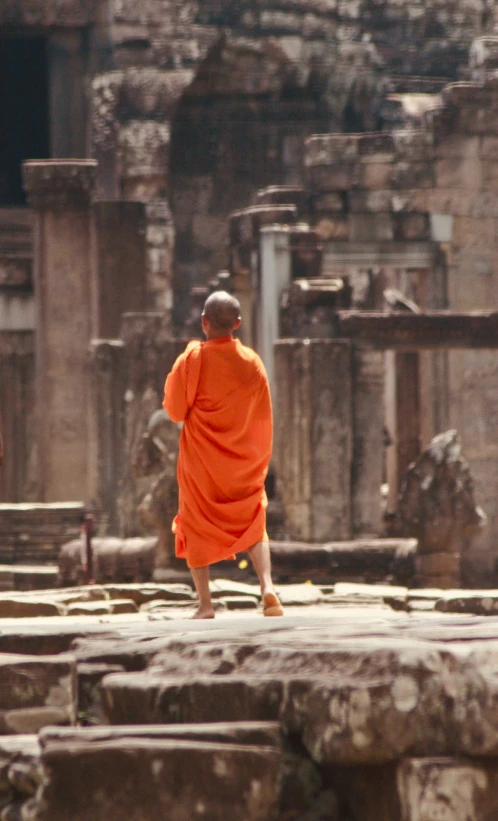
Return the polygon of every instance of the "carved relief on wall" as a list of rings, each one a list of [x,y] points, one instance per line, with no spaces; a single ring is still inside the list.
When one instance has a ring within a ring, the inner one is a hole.
[[[155,411],[150,417],[146,431],[139,442],[133,455],[133,471],[142,488],[147,484],[147,489],[138,507],[138,512],[141,522],[147,530],[151,528],[157,530],[159,537],[155,566],[161,568],[170,566],[174,558],[174,537],[171,530],[172,521],[178,509],[178,489],[176,473],[180,426],[170,420],[166,412],[161,409]]]

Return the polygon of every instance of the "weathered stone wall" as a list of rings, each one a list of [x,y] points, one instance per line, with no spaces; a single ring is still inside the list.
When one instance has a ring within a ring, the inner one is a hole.
[[[35,442],[34,416],[35,404],[34,373],[35,369],[34,354],[34,337],[32,332],[0,332],[0,406],[4,447],[4,461],[0,471],[0,502],[15,502],[35,500],[37,496],[37,460]]]
[[[117,488],[117,519],[119,533],[124,536],[132,536],[145,532],[137,509],[151,487],[151,478],[140,474],[135,468],[143,438],[147,431],[150,418],[162,405],[165,378],[176,358],[185,348],[186,340],[171,338],[164,330],[164,316],[158,313],[140,314],[125,314],[123,319],[122,334],[124,345],[122,366],[117,356],[109,374],[110,379],[116,379],[122,390],[122,406],[115,422],[121,425],[122,437],[121,442],[109,440],[116,435],[104,425],[100,426],[99,440],[110,443],[106,446],[115,453],[115,458],[120,462],[120,471]],[[144,528],[148,532],[156,532],[155,528]]]
[[[80,503],[39,504],[22,503],[24,504],[0,504],[0,564],[5,565],[31,565],[31,571],[42,565],[48,565],[56,579],[57,574],[55,565],[58,561],[62,545],[70,539],[78,538],[81,552],[80,532],[85,512],[84,506]],[[45,573],[45,584],[51,583]]]
[[[171,123],[174,108],[186,86],[192,81],[191,71],[164,71],[153,68],[109,72],[96,77],[92,84],[92,150],[99,163],[96,197],[106,199],[121,199],[145,203],[146,273],[147,308],[165,311],[168,315],[173,303],[171,286],[174,233],[169,204],[169,154]]]
[[[493,77],[483,85],[460,83],[447,86],[441,96],[441,105],[427,114],[425,131],[372,135],[336,135],[312,137],[307,146],[307,179],[312,198],[312,223],[326,242],[325,265],[341,259],[343,267],[352,264],[353,304],[368,308],[378,304],[385,285],[394,285],[425,308],[448,308],[458,311],[489,308],[498,298],[496,221],[498,214],[498,164],[496,148],[498,89]],[[482,539],[491,548],[496,540],[496,488],[498,481],[494,433],[497,422],[498,371],[493,353],[462,352],[426,359],[425,394],[432,392],[435,401],[427,414],[426,437],[449,425],[459,431],[476,483],[476,497],[489,517],[490,525]],[[363,269],[357,264],[363,253],[366,257]]]
[[[445,107],[434,123],[436,189],[432,209],[451,215],[451,236],[446,247],[448,266],[448,305],[455,310],[485,309],[497,303],[498,295],[497,227],[498,211],[498,157],[496,151],[498,89],[494,80],[482,88],[473,85],[449,87],[443,96]],[[498,366],[493,352],[473,353],[450,354],[448,374],[450,423],[459,433],[475,479],[477,498],[489,518],[489,526],[483,534],[482,544],[496,548],[498,503],[495,492],[498,481],[498,464],[496,458],[496,427],[498,423]]]
[[[361,131],[382,128],[385,95],[397,87],[396,75],[442,76],[453,79],[466,75],[467,52],[474,37],[491,33],[494,20],[489,0],[455,0],[442,6],[432,0],[402,5],[391,0],[380,7],[369,0],[336,4],[335,0],[276,0],[263,4],[256,0],[237,3],[208,0],[149,0],[138,5],[130,0],[70,0],[66,3],[7,0],[0,10],[0,26],[17,26],[21,32],[40,27],[47,33],[50,86],[51,153],[53,157],[85,156],[88,150],[99,159],[99,195],[149,202],[148,223],[147,309],[172,311],[173,221],[178,225],[175,288],[203,282],[225,265],[226,215],[246,202],[258,187],[271,183],[295,182],[301,178],[302,138],[314,131]],[[85,87],[95,74],[89,116]],[[87,141],[87,118],[93,120],[91,149]],[[185,88],[189,94],[179,103]]]
[[[312,0],[293,3],[280,1],[263,5],[253,0],[240,4],[167,0],[143,4],[139,10],[129,1],[116,4],[113,17],[114,65],[118,70],[96,78],[93,93],[93,150],[100,163],[101,195],[161,202],[164,209],[171,205],[172,219],[161,229],[152,216],[149,234],[157,239],[149,254],[149,309],[172,310],[173,290],[179,293],[178,324],[186,320],[181,297],[193,285],[203,284],[226,265],[226,219],[230,211],[245,205],[257,189],[269,184],[297,183],[302,179],[302,139],[313,132],[374,130],[382,126],[385,95],[396,87],[392,74],[458,77],[473,37],[488,31],[492,23],[484,1],[471,9],[459,1],[451,11],[424,0],[416,8],[389,3],[378,9],[367,1],[357,4],[318,3]],[[173,253],[176,277],[172,282]],[[159,86],[163,103],[157,104]],[[172,248],[176,229],[176,251]]]
[[[96,322],[97,336],[104,339],[118,339],[121,328],[121,315],[128,311],[145,311],[147,307],[146,268],[147,241],[146,236],[146,206],[139,202],[101,201],[94,204],[93,213],[95,221],[97,252],[98,292],[97,318]]]
[[[493,30],[493,4],[487,0],[471,3],[466,0],[452,0],[443,5],[432,0],[400,3],[390,0],[380,5],[370,1],[338,3],[334,0],[274,0],[264,3],[259,0],[246,0],[236,3],[220,0],[193,0],[187,4],[179,0],[149,0],[138,7],[132,0],[124,0],[116,5],[114,16],[115,34],[119,60],[124,64],[153,64],[174,67],[193,63],[205,56],[212,30],[224,28],[251,38],[269,38],[292,49],[296,62],[304,58],[307,50],[322,55],[330,50],[325,43],[332,44],[335,50],[343,44],[353,47],[348,51],[346,59],[349,68],[353,68],[358,58],[357,44],[368,42],[374,45],[382,61],[395,73],[457,77],[461,66],[465,63],[472,38]]]
[[[228,214],[250,203],[259,189],[272,184],[295,184],[300,182],[304,139],[310,134],[330,128],[330,118],[319,94],[297,86],[292,63],[283,52],[264,44],[229,41],[213,50],[182,99],[173,123],[171,153],[172,212],[176,230],[175,275],[175,300],[192,286],[202,285],[228,264]]]

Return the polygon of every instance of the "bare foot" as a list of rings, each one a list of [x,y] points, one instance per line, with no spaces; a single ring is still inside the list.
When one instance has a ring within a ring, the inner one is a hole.
[[[202,619],[215,619],[215,613],[213,608],[202,608],[200,606],[191,618],[191,620]]]

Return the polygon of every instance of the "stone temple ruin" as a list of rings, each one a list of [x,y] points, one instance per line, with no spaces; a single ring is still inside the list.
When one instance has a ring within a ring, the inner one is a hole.
[[[493,821],[498,803],[498,735],[496,675],[498,600],[497,498],[498,330],[498,42],[495,4],[482,0],[420,0],[374,4],[366,0],[141,0],[3,0],[0,6],[0,408],[5,454],[0,480],[0,821],[142,821],[152,819],[238,821]],[[177,428],[160,410],[165,375],[189,338],[200,334],[200,310],[207,295],[220,286],[236,294],[243,307],[242,340],[260,352],[269,373],[274,407],[274,455],[268,483],[268,521],[274,573],[287,615],[275,625],[259,619],[259,592],[246,561],[221,563],[211,585],[218,616],[212,625],[188,622],[195,594],[183,563],[175,560],[170,522],[176,507]]]

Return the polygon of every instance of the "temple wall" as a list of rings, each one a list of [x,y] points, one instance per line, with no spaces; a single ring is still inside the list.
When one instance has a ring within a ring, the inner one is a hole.
[[[311,196],[311,224],[326,242],[325,268],[332,272],[335,264],[351,275],[354,305],[365,308],[381,307],[384,287],[396,287],[424,308],[446,308],[457,311],[492,308],[498,301],[497,227],[498,209],[498,156],[496,150],[498,88],[491,78],[483,87],[469,83],[450,85],[445,89],[437,107],[426,115],[426,130],[354,136],[342,135],[316,136],[307,142],[307,183]],[[498,530],[496,491],[498,480],[495,437],[498,408],[498,367],[493,353],[464,351],[425,357],[425,402],[431,393],[435,401],[420,414],[425,420],[425,438],[447,427],[457,428],[476,483],[477,498],[490,519],[480,541],[483,546],[494,547]]]
[[[467,75],[467,55],[472,39],[493,29],[484,0],[471,7],[461,0],[443,8],[428,0],[414,4],[387,3],[373,9],[368,2],[340,4],[311,0],[289,3],[282,0],[263,5],[255,1],[233,4],[199,0],[186,5],[175,0],[143,3],[138,11],[135,3],[125,0],[114,7],[111,23],[114,71],[95,77],[92,95],[92,153],[99,161],[98,197],[121,197],[159,205],[168,218],[159,221],[152,213],[147,234],[154,238],[148,253],[148,310],[163,310],[170,316],[175,302],[174,322],[181,325],[186,317],[186,296],[191,286],[204,285],[226,266],[227,218],[230,212],[247,204],[260,188],[272,184],[294,184],[302,181],[303,139],[311,134],[332,131],[371,131],[383,127],[385,95],[399,84],[393,75],[456,78]]]
[[[401,3],[391,0],[379,5],[366,0],[338,4],[333,0],[273,0],[264,4],[256,0],[234,3],[197,0],[186,5],[179,0],[150,0],[141,4],[139,13],[133,0],[125,0],[117,7],[114,18],[114,34],[118,50],[117,60],[124,65],[159,65],[173,67],[191,64],[204,56],[213,29],[230,29],[238,35],[260,38],[269,37],[294,49],[297,58],[302,57],[307,43],[312,43],[315,52],[320,52],[320,44],[328,40],[336,48],[345,43],[371,42],[378,52],[381,61],[394,73],[457,78],[473,38],[492,30],[494,21],[493,8],[486,0],[470,3],[465,0],[454,0],[441,4],[433,0],[419,0]],[[354,50],[348,57],[349,68],[355,63]]]
[[[34,335],[32,331],[0,331],[0,407],[4,445],[4,461],[0,474],[0,502],[10,502],[33,501],[37,500],[37,457],[35,441],[35,387]]]

